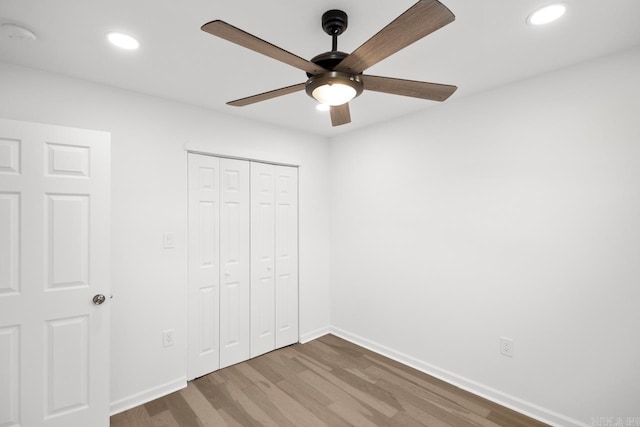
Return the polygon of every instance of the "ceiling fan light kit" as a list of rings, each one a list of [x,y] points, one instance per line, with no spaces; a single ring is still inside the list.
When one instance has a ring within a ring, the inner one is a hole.
[[[308,95],[315,99],[321,104],[332,106],[337,106],[345,104],[361,94],[363,90],[363,85],[360,76],[337,71],[329,71],[325,73],[314,75],[307,73],[309,78],[305,84],[305,90]],[[348,54],[337,50],[337,38],[346,31],[348,24],[348,15],[343,11],[334,9],[326,12],[322,15],[322,27],[325,32],[332,37],[332,50],[312,58],[311,62],[330,70],[341,62]]]
[[[344,11],[333,9],[324,13],[321,20],[323,30],[332,37],[332,50],[316,56],[308,61],[220,20],[211,21],[200,28],[204,31],[297,68],[307,73],[307,81],[256,95],[228,102],[231,106],[244,106],[292,93],[304,89],[308,95],[322,104],[330,106],[332,126],[337,126],[350,123],[351,119],[348,102],[366,90],[438,101],[444,101],[456,91],[456,86],[367,75],[363,74],[365,70],[418,40],[454,21],[455,17],[449,9],[437,0],[420,0],[410,8],[350,54],[338,51],[338,36],[344,33],[348,24],[348,16]]]
[[[307,94],[318,101],[319,103],[331,106],[338,106],[346,103],[362,93],[363,89],[363,84],[360,76],[355,76],[336,71],[329,72],[310,77],[305,84],[305,89]]]

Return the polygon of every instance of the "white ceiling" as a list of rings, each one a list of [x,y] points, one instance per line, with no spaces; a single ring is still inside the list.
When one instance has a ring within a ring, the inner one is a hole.
[[[304,72],[202,32],[200,26],[213,19],[220,19],[307,59],[331,49],[331,39],[321,30],[320,17],[325,10],[337,8],[349,14],[349,28],[339,39],[339,49],[349,53],[411,6],[417,0],[235,0],[0,0],[0,23],[19,23],[34,31],[38,37],[36,42],[0,37],[0,61],[32,67],[195,105],[226,113],[327,136],[349,131],[439,105],[433,102],[366,91],[351,103],[352,124],[331,128],[329,114],[316,111],[314,101],[302,91],[246,107],[227,107],[227,101],[306,81]],[[530,27],[525,21],[529,13],[550,0],[442,0],[456,16],[456,21],[367,70],[369,74],[458,85],[459,89],[447,103],[464,96],[640,44],[640,0],[564,0],[569,10],[561,20],[544,27]],[[113,29],[126,32],[140,39],[141,48],[134,52],[117,50],[106,42],[105,34]]]

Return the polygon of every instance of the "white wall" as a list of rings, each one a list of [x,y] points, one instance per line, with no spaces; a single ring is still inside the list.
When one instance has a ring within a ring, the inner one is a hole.
[[[186,350],[186,163],[185,144],[222,154],[299,164],[300,202],[300,333],[305,337],[329,326],[329,276],[328,145],[326,139],[241,120],[202,109],[46,73],[0,63],[0,117],[60,125],[109,131],[112,137],[112,299],[111,386],[112,409],[119,410],[184,384]],[[161,347],[161,332],[167,329],[176,329],[176,346],[167,348]],[[176,249],[162,249],[162,234],[166,231],[176,232]]]
[[[464,99],[455,99],[411,117],[334,138],[331,147],[331,320],[336,332],[490,397],[561,425],[591,423],[591,417],[640,416],[640,163],[640,48]],[[515,339],[515,355],[512,359],[498,354],[499,336]]]
[[[0,117],[109,131],[112,135],[112,261],[113,265],[112,338],[112,401],[116,410],[182,384],[185,375],[186,175],[185,143],[220,153],[300,164],[300,238],[301,335],[311,337],[333,324],[336,332],[485,395],[560,424],[590,423],[591,416],[638,416],[640,389],[639,346],[640,302],[640,120],[640,50],[635,50],[463,99],[455,99],[417,115],[333,139],[330,154],[324,138],[287,131],[164,100],[0,63]],[[498,336],[515,339],[515,356],[512,360],[498,354]],[[176,328],[176,347],[161,348],[161,330]],[[162,249],[162,232],[176,231],[177,247],[171,251]],[[329,198],[331,203],[331,298],[329,302]]]

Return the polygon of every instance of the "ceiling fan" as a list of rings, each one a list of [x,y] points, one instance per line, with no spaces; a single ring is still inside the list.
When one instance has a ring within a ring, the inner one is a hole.
[[[220,20],[216,20],[203,25],[201,29],[206,32],[290,65],[306,72],[308,78],[306,82],[227,102],[232,106],[244,106],[303,90],[310,96],[322,104],[329,105],[332,125],[337,126],[351,122],[348,102],[361,94],[363,89],[436,101],[444,101],[456,91],[457,86],[361,74],[368,68],[431,33],[454,21],[455,17],[451,11],[437,0],[420,0],[406,11],[350,54],[337,51],[337,38],[346,30],[348,22],[347,14],[340,10],[329,10],[322,15],[322,29],[332,37],[332,50],[318,55],[308,61]]]

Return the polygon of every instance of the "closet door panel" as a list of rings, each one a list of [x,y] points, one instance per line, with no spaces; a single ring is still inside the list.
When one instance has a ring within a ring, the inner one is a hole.
[[[275,278],[276,300],[275,309],[276,331],[276,348],[278,348],[298,342],[299,335],[298,328],[298,169],[294,167],[280,166],[275,166]]]
[[[275,349],[275,279],[274,275],[275,263],[274,259],[275,251],[275,166],[263,163],[251,162],[251,256],[252,260],[251,269],[251,357],[255,357]]]
[[[189,291],[188,378],[192,379],[298,341],[298,168],[193,154],[189,154]]]
[[[250,175],[249,162],[230,159],[220,159],[220,264],[221,268],[220,283],[220,368],[225,367],[250,358]]]
[[[188,208],[189,238],[188,291],[189,295],[188,318],[189,323],[188,346],[188,379],[193,379],[219,369],[219,281],[220,275],[219,254],[220,248],[219,227],[220,200],[219,193],[219,158],[193,154],[188,154]]]

